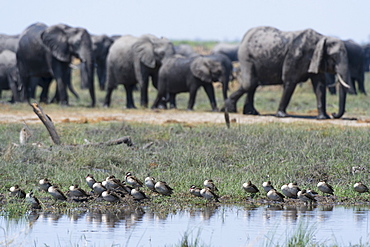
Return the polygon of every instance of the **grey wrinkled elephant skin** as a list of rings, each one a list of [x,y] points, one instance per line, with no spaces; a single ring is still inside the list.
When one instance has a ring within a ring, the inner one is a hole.
[[[16,55],[13,51],[9,50],[3,50],[0,54],[0,97],[1,95],[1,91],[4,90],[11,90],[12,92],[12,98],[9,102],[19,102],[20,100],[19,90],[20,88],[19,76],[18,69],[16,63]]]
[[[353,93],[354,89],[350,77],[347,54],[344,44],[341,40],[323,35],[311,29],[301,31],[289,32],[284,32],[272,27],[258,27],[249,30],[244,36],[238,51],[241,73],[239,78],[240,86],[238,90],[229,96],[225,104],[226,110],[230,112],[236,112],[236,101],[246,92],[247,96],[243,110],[243,114],[259,114],[254,105],[254,95],[259,85],[272,85],[283,84],[283,94],[281,98],[277,113],[278,117],[287,117],[286,109],[297,84],[310,78],[317,99],[318,119],[325,119],[330,118],[326,111],[326,93],[325,72],[338,74],[343,82],[340,87],[339,100],[339,112],[333,115],[334,118],[341,118],[345,111],[346,92]]]
[[[364,50],[361,45],[358,44],[352,40],[344,40],[344,44],[347,51],[349,67],[352,82],[356,93],[357,93],[356,86],[357,81],[359,92],[366,95],[365,85],[364,84],[365,62],[365,55]],[[331,94],[336,94],[335,79],[335,75],[326,73],[326,78],[328,89]]]
[[[31,88],[34,83],[32,78],[41,78],[46,85],[43,86],[48,90],[52,78],[57,81],[57,90],[56,101],[63,105],[69,105],[67,90],[71,85],[71,69],[70,65],[73,57],[80,59],[81,63],[81,80],[88,86],[91,99],[91,106],[95,106],[95,94],[93,80],[93,66],[92,43],[90,35],[84,28],[75,28],[62,24],[47,27],[44,23],[35,23],[28,27],[21,35],[19,39],[19,44],[17,52],[17,64],[19,71],[21,80],[23,93],[22,98],[30,102],[31,92]]]
[[[164,38],[158,38],[152,35],[144,35],[140,37],[135,37],[130,35],[126,35],[116,39],[111,47],[110,47],[107,59],[107,77],[106,84],[107,92],[105,97],[104,106],[109,107],[111,102],[111,96],[114,89],[120,84],[124,85],[126,92],[126,108],[136,108],[133,99],[133,91],[136,85],[139,84],[141,93],[141,106],[147,107],[148,103],[148,88],[149,78],[151,78],[154,87],[157,88],[158,72],[164,58],[171,56],[175,53],[173,44],[168,40]]]
[[[163,64],[159,71],[158,92],[157,96],[153,104],[152,108],[158,108],[163,98],[170,101],[170,108],[176,108],[176,102],[175,98],[178,93],[186,92],[190,93],[187,110],[192,110],[194,106],[197,91],[199,87],[203,87],[210,101],[211,107],[213,111],[218,111],[212,82],[221,81],[223,74],[223,68],[221,62],[207,56],[185,57],[178,55],[164,60]]]

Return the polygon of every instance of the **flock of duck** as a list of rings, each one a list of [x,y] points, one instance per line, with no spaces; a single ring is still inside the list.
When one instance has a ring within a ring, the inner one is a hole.
[[[92,175],[88,174],[85,179],[87,184],[93,191],[87,192],[76,185],[69,186],[69,191],[63,193],[56,185],[52,185],[51,181],[46,178],[39,180],[39,189],[50,194],[55,200],[68,201],[66,200],[81,201],[86,201],[95,198],[101,198],[106,201],[113,203],[122,201],[125,197],[138,201],[150,198],[140,188],[145,186],[151,191],[165,196],[169,196],[173,193],[173,189],[163,181],[157,181],[152,177],[146,177],[144,183],[134,176],[129,172],[127,172],[123,181],[119,180],[113,175],[107,177],[104,181],[100,182],[96,181]],[[309,189],[305,189],[301,190],[296,183],[284,184],[281,188],[281,193],[274,188],[270,180],[262,184],[263,189],[266,193],[267,198],[273,201],[284,202],[284,198],[289,198],[298,199],[307,204],[311,204],[317,201],[315,198],[319,193]],[[208,179],[203,182],[204,187],[201,188],[191,185],[189,191],[192,195],[219,202],[218,190],[212,179]],[[32,191],[26,194],[17,184],[9,189],[9,195],[13,197],[23,198],[36,209],[41,209],[40,201],[34,196]],[[323,193],[334,195],[334,188],[325,181],[322,181],[317,184],[317,189]],[[242,185],[242,188],[253,197],[255,194],[260,192],[256,185],[249,181]],[[360,182],[356,182],[353,187],[356,192],[363,193],[369,191],[368,187]]]

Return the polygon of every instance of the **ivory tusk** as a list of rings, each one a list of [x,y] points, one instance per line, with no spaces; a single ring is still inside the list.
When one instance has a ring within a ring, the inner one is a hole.
[[[339,82],[345,87],[350,88],[350,86],[349,85],[345,83],[340,74],[337,74]]]

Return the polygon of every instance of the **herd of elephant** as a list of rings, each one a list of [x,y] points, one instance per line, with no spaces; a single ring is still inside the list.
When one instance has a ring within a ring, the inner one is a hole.
[[[283,92],[276,116],[287,117],[286,109],[297,84],[310,79],[317,99],[318,119],[332,118],[326,113],[326,91],[327,85],[331,93],[335,93],[335,82],[339,81],[339,111],[331,117],[341,118],[345,111],[346,93],[358,93],[354,84],[357,80],[359,92],[366,94],[364,83],[364,72],[368,70],[370,62],[370,45],[362,46],[350,40],[346,41],[323,35],[311,29],[289,32],[284,32],[272,27],[265,26],[249,29],[239,44],[217,44],[208,55],[197,54],[189,45],[174,46],[168,39],[147,34],[137,37],[129,35],[119,36],[93,35],[83,28],[77,28],[62,24],[50,26],[40,23],[35,23],[26,28],[20,35],[0,35],[0,90],[12,90],[12,102],[30,102],[30,98],[35,98],[35,90],[38,85],[42,87],[40,102],[48,102],[49,87],[53,79],[57,82],[57,89],[52,101],[68,106],[68,89],[78,97],[72,86],[71,80],[72,60],[77,57],[80,61],[81,88],[89,90],[92,107],[96,104],[94,84],[94,74],[96,70],[100,90],[107,90],[103,106],[110,107],[112,92],[121,83],[126,91],[126,108],[135,108],[133,92],[138,84],[140,91],[140,105],[148,108],[148,88],[150,79],[157,90],[157,96],[151,108],[167,108],[167,103],[172,108],[176,108],[176,95],[183,92],[189,92],[188,111],[193,109],[198,88],[203,87],[208,97],[213,111],[218,111],[212,82],[221,82],[224,101],[224,111],[236,112],[237,101],[246,93],[246,98],[243,109],[243,114],[259,115],[254,106],[254,95],[258,86],[283,84]],[[233,76],[233,62],[239,62],[240,72],[237,77],[240,87],[228,97],[227,94],[229,81]]]

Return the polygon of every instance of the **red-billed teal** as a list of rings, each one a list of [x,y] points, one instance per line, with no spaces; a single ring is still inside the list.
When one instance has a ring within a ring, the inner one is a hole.
[[[173,193],[173,189],[169,186],[168,186],[166,182],[162,181],[158,181],[155,185],[155,190],[160,194],[164,195],[168,195],[168,196],[172,194]]]
[[[40,189],[46,192],[48,192],[48,188],[53,185],[51,183],[47,178],[45,178],[40,180],[39,181],[39,185]]]
[[[259,190],[256,185],[255,185],[251,183],[253,182],[249,181],[245,183],[244,182],[242,186],[244,190],[248,193],[254,194],[259,192]]]
[[[196,185],[191,185],[189,190],[190,194],[191,194],[198,197],[202,197],[201,193],[200,195],[201,188],[194,186]]]
[[[362,183],[363,182],[356,182],[354,185],[354,190],[357,192],[362,193],[367,192],[369,191],[367,186]]]
[[[267,197],[271,200],[280,202],[284,202],[284,195],[283,195],[276,190],[274,189],[272,189],[267,193]]]
[[[325,181],[320,181],[317,185],[318,188],[321,192],[329,194],[334,195],[334,190],[331,185],[330,185]]]
[[[272,184],[271,181],[266,181],[268,182],[263,182],[262,186],[265,192],[268,193],[271,189],[275,189],[274,188]]]
[[[201,196],[206,199],[209,200],[216,200],[214,201],[219,202],[218,198],[220,197],[214,192],[214,191],[207,187],[203,188],[200,192]]]
[[[298,199],[299,199],[307,204],[313,204],[311,203],[316,202],[316,199],[309,193],[304,189],[305,190],[302,190],[297,193]]]
[[[209,179],[207,180],[205,180],[203,184],[203,185],[213,191],[218,191],[217,187],[215,185],[213,180]]]
[[[26,197],[26,193],[21,189],[20,189],[19,185],[15,185],[13,186],[8,190],[10,191],[9,194],[10,196],[20,198],[24,198]]]
[[[94,183],[98,182],[94,179],[93,175],[89,174],[88,174],[85,179],[88,186],[89,186],[92,190],[93,188]]]
[[[156,192],[154,187],[156,182],[154,181],[156,180],[152,177],[146,177],[144,182],[147,188],[152,191],[155,192]]]
[[[125,178],[126,183],[131,186],[135,188],[142,187],[143,187],[143,183],[137,178],[130,173],[132,172],[127,172]]]
[[[48,189],[49,194],[55,199],[58,200],[65,200],[63,201],[67,200],[67,198],[61,190],[56,186],[50,186]]]

